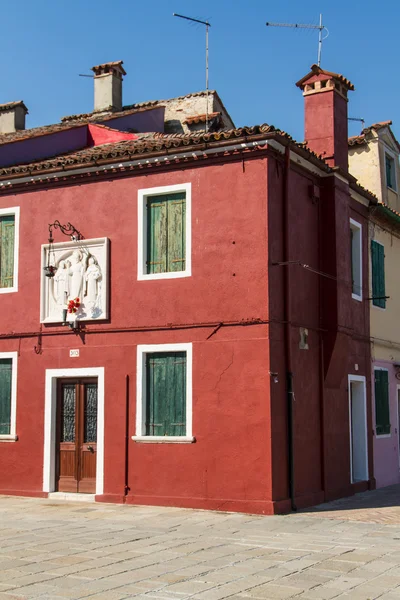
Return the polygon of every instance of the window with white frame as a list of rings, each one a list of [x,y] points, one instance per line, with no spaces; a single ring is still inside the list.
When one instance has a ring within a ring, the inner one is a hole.
[[[16,441],[16,396],[17,374],[17,352],[2,352],[0,355],[0,441]]]
[[[385,155],[385,164],[386,182],[386,186],[396,191],[397,190],[396,179],[396,163],[394,157],[386,152]]]
[[[351,255],[351,265],[352,287],[352,297],[357,300],[362,301],[362,225],[350,218]]]
[[[18,288],[17,276],[18,272],[18,253],[19,231],[19,207],[0,209],[0,293],[16,292]]]
[[[191,183],[138,190],[138,280],[186,277],[191,275]]]
[[[194,442],[192,435],[192,344],[164,344],[162,345],[141,345],[137,347],[137,388],[136,419],[136,435],[132,438],[137,441],[176,442]]]

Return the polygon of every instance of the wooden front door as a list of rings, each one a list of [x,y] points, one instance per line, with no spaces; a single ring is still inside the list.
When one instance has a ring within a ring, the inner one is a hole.
[[[59,379],[57,393],[57,443],[56,451],[57,465],[57,491],[68,492],[96,493],[96,453],[97,431],[97,379]]]

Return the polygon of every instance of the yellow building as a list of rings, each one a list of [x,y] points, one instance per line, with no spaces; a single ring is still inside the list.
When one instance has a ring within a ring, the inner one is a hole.
[[[392,121],[385,121],[365,128],[360,135],[349,139],[349,172],[357,178],[359,183],[373,192],[378,197],[378,205],[370,208],[369,237],[370,241],[369,272],[370,332],[371,337],[373,418],[374,436],[374,472],[378,488],[400,482],[400,424],[399,420],[400,410],[400,193],[400,176],[399,157],[400,147],[390,127]]]

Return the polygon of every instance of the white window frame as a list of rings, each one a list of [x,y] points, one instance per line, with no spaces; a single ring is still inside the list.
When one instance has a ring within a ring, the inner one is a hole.
[[[12,359],[12,367],[11,390],[11,400],[10,423],[10,434],[0,434],[0,442],[12,442],[17,441],[18,437],[16,434],[16,418],[17,396],[17,364],[18,352],[0,352],[0,359]]]
[[[136,435],[131,438],[136,442],[159,443],[191,443],[195,441],[192,432],[192,343],[179,343],[175,344],[137,345],[137,372],[136,395]],[[186,436],[150,436],[145,434],[145,414],[146,392],[146,358],[147,354],[163,352],[182,352],[186,352]]]
[[[146,280],[167,279],[188,277],[191,276],[191,183],[178,184],[142,189],[138,190],[138,280]],[[169,272],[153,274],[147,272],[146,260],[147,252],[147,219],[146,208],[147,198],[150,196],[164,195],[179,192],[184,192],[186,196],[186,232],[185,255],[185,270],[177,272]]]
[[[385,367],[374,367],[373,390],[373,404],[374,408],[373,412],[374,416],[374,427],[375,435],[376,439],[383,439],[392,437],[391,409],[390,385],[390,376],[389,369]],[[388,399],[389,417],[390,421],[391,429],[389,434],[377,434],[376,410],[375,384],[375,371],[384,371],[388,372]]]
[[[13,286],[8,288],[0,288],[0,294],[16,292],[18,291],[18,268],[19,246],[19,227],[20,211],[20,207],[11,207],[9,208],[4,208],[0,209],[0,217],[9,216],[14,216],[14,259],[13,282]]]
[[[397,171],[398,157],[392,152],[385,148],[384,150],[385,158],[384,163],[385,175],[385,179],[386,187],[396,193],[397,193]],[[393,187],[388,184],[386,172],[386,156],[388,156],[393,162],[394,184],[395,187]]]
[[[363,297],[362,292],[363,279],[362,274],[363,276],[362,238],[362,225],[356,221],[350,218],[350,229],[358,235],[358,254],[355,258],[358,263],[357,268],[358,279],[356,283],[360,290],[360,294],[353,293],[353,282],[351,282],[352,290],[352,298],[358,301],[362,301]],[[353,267],[353,271],[354,273],[353,256],[353,245],[351,248],[351,259]]]

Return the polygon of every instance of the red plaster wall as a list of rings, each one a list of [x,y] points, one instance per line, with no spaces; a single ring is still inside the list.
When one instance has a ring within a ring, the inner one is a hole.
[[[43,331],[57,334],[43,339],[43,353],[38,355],[33,351],[38,338],[0,340],[0,351],[18,350],[17,443],[0,443],[0,492],[41,493],[43,477],[44,382],[46,369],[105,366],[105,480],[103,500],[122,501],[124,490],[125,448],[125,375],[130,377],[129,436],[133,435],[135,426],[136,344],[193,342],[193,433],[197,441],[193,444],[138,444],[129,439],[129,502],[138,502],[271,512],[271,437],[269,411],[269,348],[266,325],[243,326],[240,322],[252,319],[268,320],[267,263],[266,160],[258,159],[175,171],[144,173],[134,177],[12,194],[0,198],[0,207],[20,206],[19,293],[1,295],[0,332],[38,332],[39,324],[41,244],[47,242],[48,224],[56,219],[63,223],[70,221],[88,238],[107,236],[110,240],[111,316],[109,323],[88,324],[84,344],[74,333],[53,325],[43,326]],[[137,282],[137,189],[190,181],[192,185],[192,278]],[[167,331],[145,331],[134,333],[91,333],[99,330],[129,327],[148,328],[176,324],[220,323],[225,321],[238,322],[237,326],[222,328],[207,341],[215,326]],[[69,359],[69,348],[80,348],[80,358]],[[63,237],[56,231],[56,242]]]

